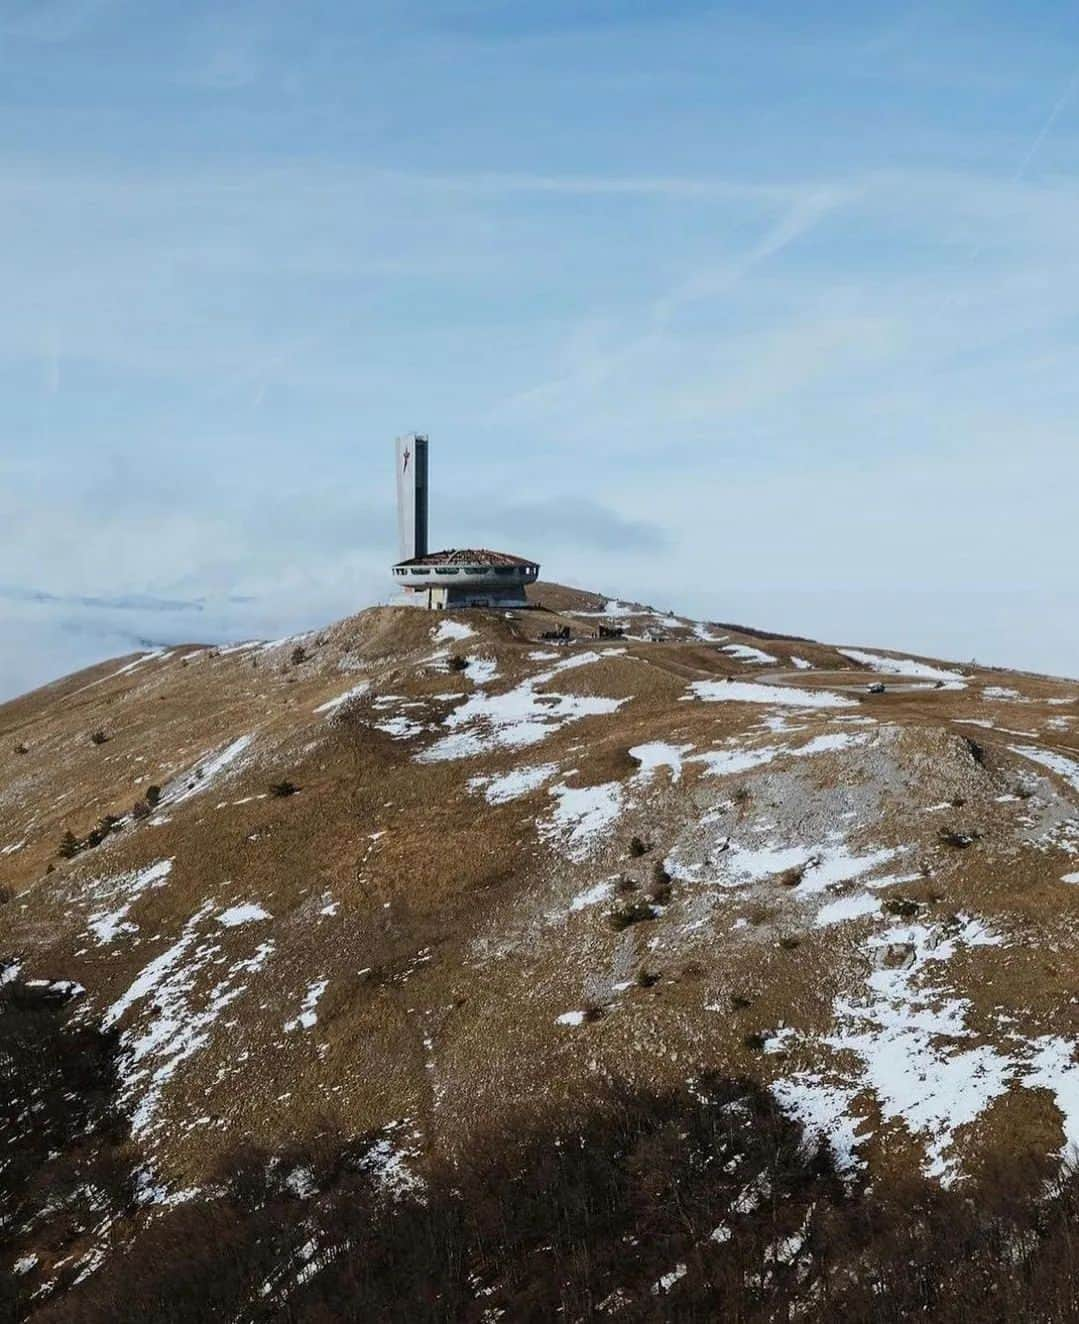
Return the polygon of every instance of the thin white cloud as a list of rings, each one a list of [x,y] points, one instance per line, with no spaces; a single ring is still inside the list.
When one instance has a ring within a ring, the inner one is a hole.
[[[570,371],[522,391],[499,405],[491,412],[496,419],[502,412],[512,415],[522,407],[549,406],[577,398],[583,389],[589,392],[615,387],[615,379],[625,372],[636,373],[649,362],[664,359],[670,323],[677,313],[692,304],[721,297],[758,268],[818,225],[823,219],[852,196],[852,189],[814,189],[794,199],[777,219],[769,221],[760,237],[747,250],[736,252],[707,268],[696,272],[652,300],[650,307],[642,311],[640,322],[618,345],[604,349],[596,347],[589,353],[573,353]]]
[[[1015,173],[1014,177],[1018,182],[1025,176],[1029,167],[1063,111],[1079,88],[1079,66],[1077,66],[1070,79],[1036,134]]]
[[[660,325],[668,322],[677,311],[691,303],[719,297],[763,263],[780,253],[818,225],[831,212],[848,200],[850,192],[838,189],[814,189],[794,199],[778,220],[770,222],[761,237],[744,252],[736,255],[710,270],[696,272],[685,281],[658,299],[653,306],[653,320]]]

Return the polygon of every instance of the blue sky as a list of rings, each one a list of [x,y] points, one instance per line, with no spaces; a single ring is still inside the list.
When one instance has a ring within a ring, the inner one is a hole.
[[[278,635],[345,615],[392,592],[392,436],[413,428],[431,433],[437,543],[497,545],[542,560],[545,576],[704,615],[812,635],[1079,676],[1079,442],[1079,12],[1066,4],[728,5],[679,0],[244,3],[136,0],[0,0],[0,698],[141,642]]]

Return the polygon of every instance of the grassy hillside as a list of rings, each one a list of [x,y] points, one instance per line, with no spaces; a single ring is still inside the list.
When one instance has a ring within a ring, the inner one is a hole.
[[[835,1257],[868,1256],[887,1281],[895,1241],[856,1232],[871,1190],[884,1227],[911,1182],[924,1194],[926,1255],[948,1225],[958,1238],[1026,1237],[1032,1258],[1050,1254],[1026,1225],[1079,1133],[1079,1067],[1073,1062],[1079,865],[1079,684],[702,624],[554,585],[536,586],[536,610],[511,614],[376,608],[306,637],[217,648],[194,645],[105,663],[0,707],[0,870],[6,1067],[4,1224],[14,1317],[105,1318],[123,1268],[159,1318],[222,1318],[253,1309],[338,1319],[363,1244],[395,1282],[410,1262],[434,1285],[408,1318],[549,1318],[563,1282],[567,1318],[600,1309],[630,1318],[702,1317],[719,1292],[731,1318],[771,1318],[793,1300],[824,1310],[824,1219]],[[541,1176],[569,1144],[597,1159],[581,1176],[550,1170],[558,1195],[544,1214]],[[553,1208],[564,1208],[557,1272],[534,1271]],[[1011,1194],[975,1225],[957,1216],[974,1188]],[[220,1279],[220,1300],[178,1294],[171,1277]],[[345,1205],[359,1200],[369,1220],[341,1240]],[[865,1317],[879,1294],[843,1297],[848,1318]],[[461,1223],[461,1189],[493,1224]],[[723,1177],[718,1132],[744,1157]],[[352,1299],[390,1310],[374,1278]],[[524,1181],[520,1208],[490,1193]],[[1069,1187],[1058,1189],[1056,1226],[1071,1216]],[[683,1156],[671,1153],[680,1127],[695,1138]]]

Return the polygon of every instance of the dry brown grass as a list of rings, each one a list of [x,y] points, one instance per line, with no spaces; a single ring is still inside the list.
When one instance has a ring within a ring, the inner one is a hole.
[[[416,744],[373,729],[379,695],[400,695],[428,723],[470,685],[459,675],[431,669],[430,615],[383,607],[334,625],[292,665],[292,643],[259,657],[186,648],[120,676],[109,662],[0,708],[0,849],[25,837],[26,845],[0,858],[0,880],[17,898],[4,908],[6,947],[31,970],[80,980],[99,1009],[114,1001],[208,901],[217,909],[256,899],[272,916],[273,961],[164,1092],[158,1154],[163,1173],[179,1181],[204,1180],[217,1155],[245,1135],[272,1147],[310,1127],[316,1115],[353,1130],[410,1116],[433,1151],[454,1149],[484,1113],[530,1098],[602,1092],[607,1078],[674,1084],[701,1067],[748,1069],[742,1037],[755,1028],[702,1010],[713,990],[752,1001],[754,1023],[827,1031],[833,998],[861,960],[843,926],[814,932],[793,922],[800,886],[720,895],[703,928],[692,931],[694,888],[663,885],[664,916],[616,928],[604,916],[641,892],[569,913],[568,899],[627,869],[627,842],[634,833],[661,851],[720,798],[723,783],[688,765],[678,786],[663,772],[648,790],[647,821],[630,816],[598,855],[574,860],[536,830],[551,801],[547,786],[495,807],[467,788],[467,778],[549,760],[578,788],[616,781],[627,787],[638,770],[627,749],[653,739],[711,747],[731,738],[756,746],[771,740],[749,705],[683,703],[689,680],[758,671],[697,640],[616,644],[627,652],[558,677],[557,692],[625,698],[618,714],[573,723],[527,751],[499,750],[468,762],[416,763]],[[996,713],[973,685],[966,692],[889,692],[874,701],[872,716],[903,728],[906,783],[872,827],[875,842],[910,846],[910,860],[930,859],[935,876],[897,891],[896,903],[917,902],[930,922],[964,909],[1018,934],[1015,945],[959,957],[948,971],[988,1032],[993,1006],[1007,1006],[1039,1030],[1074,1033],[1069,1002],[1079,968],[1064,935],[1079,925],[1079,893],[1059,886],[1067,855],[1021,847],[1014,818],[1005,818],[994,776],[1016,777],[1007,737],[978,729],[985,767],[965,752],[956,719]],[[55,861],[56,844],[68,829],[81,839],[107,814],[126,815],[144,794],[247,731],[257,733],[251,757],[231,776],[170,809],[168,803],[72,860]],[[142,893],[129,912],[137,937],[101,948],[87,934],[91,882],[168,857],[174,860],[167,886]],[[507,617],[471,614],[478,637],[457,649],[497,658],[502,688],[537,670],[527,659],[542,631],[564,621],[587,631],[590,621],[539,610]],[[661,980],[644,995],[616,998],[587,1041],[554,1023],[600,975],[609,985],[661,970],[682,971],[697,962],[704,976]],[[940,818],[909,811],[911,787],[924,788],[923,803],[963,797],[962,829],[982,834],[969,850],[939,845]],[[1025,727],[1071,710],[1046,703],[1074,686],[984,672],[978,683],[1023,685]],[[284,1032],[312,979],[329,981],[314,1032]],[[596,609],[601,599],[545,584],[537,596],[557,612]],[[824,669],[842,661],[824,645],[765,643],[784,667],[791,651]],[[250,957],[255,931],[214,929],[223,962]],[[841,795],[860,775],[839,758],[817,777],[822,798]],[[769,812],[761,781],[739,776],[741,818]],[[364,678],[372,690],[332,718],[313,711]],[[272,798],[266,787],[287,778],[301,794]],[[817,688],[828,680],[811,670],[791,680]],[[192,1138],[187,1123],[205,1113],[215,1118]],[[775,1066],[766,1054],[752,1061],[764,1081]],[[1000,1114],[999,1127],[1021,1127],[1020,1110]],[[827,713],[807,719],[821,730],[835,730]],[[1065,749],[1068,737],[1046,731],[1046,743]],[[109,741],[95,748],[86,733],[107,730]],[[1000,704],[1000,725],[1014,724],[1014,710]],[[978,1133],[993,1137],[996,1113]]]

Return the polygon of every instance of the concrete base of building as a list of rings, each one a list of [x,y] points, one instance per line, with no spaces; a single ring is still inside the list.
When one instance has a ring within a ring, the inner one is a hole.
[[[508,585],[504,588],[470,589],[466,587],[436,587],[413,590],[407,593],[412,602],[434,610],[466,608],[520,609],[530,607],[522,586]]]

